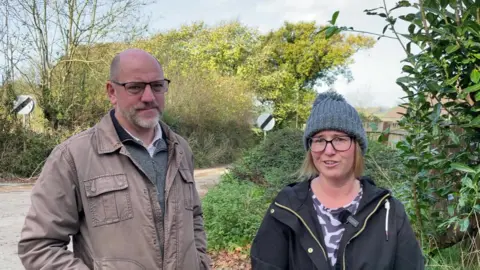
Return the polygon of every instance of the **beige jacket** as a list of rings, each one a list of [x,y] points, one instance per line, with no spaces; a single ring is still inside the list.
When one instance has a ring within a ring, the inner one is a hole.
[[[48,158],[32,192],[31,199],[31,207],[26,217],[18,247],[18,254],[25,268],[34,270],[59,269],[65,270],[74,269],[124,269],[128,270],[163,269],[210,269],[210,260],[206,253],[207,240],[204,230],[201,204],[193,178],[193,159],[191,150],[186,141],[161,122],[162,127],[168,140],[169,161],[165,186],[165,213],[163,230],[159,229],[158,217],[161,213],[156,194],[156,188],[139,170],[119,139],[108,113],[96,126],[72,137],[56,147]],[[70,234],[73,238],[73,253],[67,250]],[[162,254],[159,241],[163,241],[164,253]]]

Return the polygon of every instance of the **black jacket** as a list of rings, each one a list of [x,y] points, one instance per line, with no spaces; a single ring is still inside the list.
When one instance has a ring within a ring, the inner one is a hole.
[[[352,217],[359,222],[356,227],[351,224],[356,222],[347,222],[339,247],[336,266],[332,267],[327,257],[322,232],[309,191],[311,180],[289,185],[282,190],[269,208],[258,231],[251,248],[252,270],[277,269],[307,269],[378,270],[382,269],[403,270],[413,270],[424,269],[424,259],[419,245],[416,239],[402,204],[391,195],[389,191],[376,187],[370,179],[363,177],[361,181],[363,185],[363,194],[357,213]],[[385,204],[388,199],[390,206],[388,217]],[[386,230],[386,221],[388,221],[388,240]]]

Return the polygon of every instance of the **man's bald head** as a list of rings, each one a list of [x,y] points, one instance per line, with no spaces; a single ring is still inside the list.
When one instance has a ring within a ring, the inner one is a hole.
[[[110,69],[110,80],[107,81],[106,88],[110,101],[115,107],[115,114],[121,125],[125,127],[130,131],[137,132],[137,135],[143,131],[152,134],[154,127],[157,125],[165,106],[165,92],[152,91],[152,84],[146,85],[142,83],[151,83],[161,81],[166,83],[161,65],[157,59],[150,54],[140,49],[128,49],[119,53],[113,58]],[[136,91],[139,87],[144,87],[141,92]]]
[[[119,75],[121,68],[123,64],[127,64],[132,61],[155,61],[158,65],[161,71],[162,68],[158,60],[154,56],[147,52],[141,49],[131,48],[132,49],[127,49],[119,53],[112,59],[110,67],[110,74],[109,76],[110,80],[118,80]]]

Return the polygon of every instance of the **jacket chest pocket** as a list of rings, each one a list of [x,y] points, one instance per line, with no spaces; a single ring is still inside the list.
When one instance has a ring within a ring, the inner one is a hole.
[[[182,186],[184,201],[184,205],[187,210],[193,210],[193,197],[194,187],[195,183],[194,183],[192,174],[191,174],[190,170],[186,169],[179,169],[180,174],[182,178]]]
[[[125,174],[113,175],[101,176],[93,179],[85,180],[84,183],[88,206],[89,211],[91,215],[94,227],[114,223],[133,218],[133,214],[130,195],[128,188],[128,182]]]

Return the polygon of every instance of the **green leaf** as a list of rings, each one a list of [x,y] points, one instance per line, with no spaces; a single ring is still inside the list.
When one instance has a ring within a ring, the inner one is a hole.
[[[429,162],[429,165],[432,166],[442,163],[446,162],[444,161],[446,160],[439,159],[437,160],[436,160]]]
[[[446,30],[439,28],[432,27],[431,29],[432,31],[440,34],[447,35],[449,34]]]
[[[397,83],[406,83],[415,82],[416,80],[415,78],[404,76],[406,77],[401,77],[396,80]]]
[[[460,76],[460,74],[456,75],[456,76],[449,79],[445,81],[447,85],[451,85],[455,84]]]
[[[405,21],[411,22],[416,18],[415,14],[411,13],[409,14],[405,16],[406,15],[399,16],[399,18]]]
[[[438,102],[435,106],[433,111],[432,112],[431,118],[432,120],[432,125],[435,125],[437,122],[440,116],[441,112],[442,105],[439,103]]]
[[[480,90],[480,83],[478,84],[476,84],[466,88],[464,90],[465,93],[475,92],[479,90]]]
[[[399,1],[397,5],[401,7],[410,7],[411,5],[409,1],[403,0],[401,1]]]
[[[450,138],[454,144],[459,144],[460,142],[460,141],[458,137],[454,132],[450,131],[449,134],[448,134]]]
[[[413,74],[415,73],[415,71],[413,67],[408,65],[404,65],[402,68],[403,71],[408,73]]]
[[[330,23],[333,25],[335,25],[337,19],[339,15],[339,11],[336,11],[333,15]]]
[[[480,101],[480,90],[477,94],[476,92],[475,99],[476,101]]]
[[[432,8],[428,7],[424,7],[425,10],[430,12],[436,15],[437,15],[441,16],[442,14],[442,12],[437,9]]]
[[[469,227],[470,223],[468,217],[460,221],[460,231],[463,232],[467,231]]]
[[[470,77],[471,81],[476,84],[480,81],[480,71],[477,69],[475,69],[471,72]]]
[[[326,37],[326,39],[328,39],[334,35],[336,34],[338,28],[335,26],[332,26],[328,27],[325,33]]]
[[[440,3],[442,8],[446,8],[448,6],[449,2],[449,0],[440,0]]]
[[[408,30],[410,34],[414,34],[414,32],[416,25],[414,24],[410,24],[408,28]]]
[[[461,208],[465,207],[465,197],[463,196],[461,196],[458,201],[458,206]]]
[[[465,176],[462,180],[462,184],[467,187],[471,189],[475,189],[475,188],[471,179],[472,178],[466,177]]]
[[[463,172],[472,173],[476,173],[476,171],[471,168],[467,165],[460,163],[452,163],[451,166],[452,169],[458,170]]]
[[[432,92],[438,92],[440,88],[438,84],[436,82],[432,81],[431,81],[427,83],[427,88]]]
[[[389,26],[389,24],[385,25],[385,27],[383,29],[382,34],[386,34],[385,33]]]
[[[454,216],[455,210],[454,212],[454,207],[453,205],[449,205],[447,209],[448,209],[448,215],[450,216]]]
[[[462,127],[473,128],[480,128],[480,116],[477,116],[477,117],[473,119],[470,123],[463,125],[462,126]]]
[[[477,117],[473,119],[470,123],[474,125],[480,125],[480,116],[477,116]]]
[[[458,45],[451,45],[447,47],[446,50],[447,54],[450,54],[458,50],[459,48],[460,50],[460,46]]]

